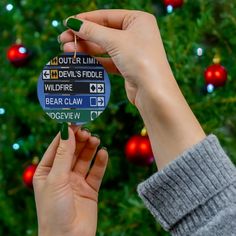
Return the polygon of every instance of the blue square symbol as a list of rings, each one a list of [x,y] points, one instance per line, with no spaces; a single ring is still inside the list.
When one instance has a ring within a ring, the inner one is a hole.
[[[97,106],[97,98],[95,97],[90,97],[90,106]]]

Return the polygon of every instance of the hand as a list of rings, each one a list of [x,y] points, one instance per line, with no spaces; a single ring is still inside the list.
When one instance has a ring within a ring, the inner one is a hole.
[[[148,13],[138,11],[122,10],[99,10],[95,11],[82,13],[66,20],[65,25],[70,29],[64,32],[59,36],[59,40],[64,44],[64,51],[74,51],[74,33],[80,38],[76,46],[78,51],[84,52],[95,56],[106,69],[109,73],[119,73],[125,78],[125,87],[128,99],[137,107],[143,119],[150,138],[154,155],[159,169],[163,167],[173,160],[186,149],[190,147],[205,138],[205,134],[184,98],[175,80],[168,62],[155,17]],[[110,58],[99,57],[98,54],[109,54]]]
[[[98,193],[100,186],[106,167],[108,159],[108,154],[106,150],[101,149],[96,153],[100,140],[92,136],[86,131],[78,130],[74,132],[67,125],[66,129],[70,132],[67,140],[61,139],[59,133],[55,138],[50,145],[44,155],[36,170],[33,181],[37,211],[39,228],[39,236],[75,236],[73,235],[93,236],[96,234],[97,220],[97,209]],[[91,162],[95,155],[95,161],[89,172]]]
[[[143,91],[149,90],[155,84],[159,85],[161,80],[171,77],[172,73],[168,63],[155,17],[151,14],[139,11],[119,10],[99,10],[76,15],[76,19],[80,19],[83,23],[80,28],[81,21],[75,20],[71,25],[70,18],[66,20],[66,25],[71,27],[73,23],[75,31],[69,30],[65,31],[60,35],[59,39],[64,45],[64,51],[74,51],[74,33],[80,38],[77,45],[77,51],[86,53],[97,56],[97,60],[104,66],[109,73],[120,73],[125,79],[125,86],[128,99],[139,108],[142,97]],[[152,69],[158,72],[155,76],[149,76]],[[108,54],[110,58],[99,57],[98,54]]]

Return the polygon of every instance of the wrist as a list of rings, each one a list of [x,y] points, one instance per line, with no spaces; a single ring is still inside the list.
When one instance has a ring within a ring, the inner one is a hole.
[[[205,134],[196,118],[192,112],[181,92],[172,74],[167,77],[157,78],[155,83],[150,86],[143,86],[137,91],[137,95],[135,100],[135,104],[141,115],[148,132],[152,146],[153,152],[159,169],[161,169],[184,151],[203,139]],[[155,74],[151,75],[155,80]],[[161,75],[156,75],[157,77]]]
[[[58,232],[46,231],[40,231],[39,229],[38,236],[55,236],[53,235],[58,236],[78,236],[78,234],[73,234],[69,232],[64,234],[59,234]]]
[[[154,108],[158,106],[159,107],[166,106],[167,99],[169,102],[172,97],[173,97],[182,95],[175,79],[170,68],[168,68],[159,73],[156,69],[152,70],[149,70],[143,73],[143,78],[139,81],[143,81],[138,88],[135,100],[135,105],[141,114],[146,111],[148,110],[151,112],[156,112]]]
[[[38,230],[38,236],[54,236],[52,235],[63,236],[71,235],[74,236],[71,234],[63,234],[59,232],[58,231],[58,230],[55,231],[54,229],[50,229],[49,227],[49,229],[45,227],[39,227]]]
[[[157,98],[162,98],[166,93],[170,93],[169,89],[175,90],[179,88],[178,87],[170,66],[167,59],[163,58],[161,61],[157,58],[153,57],[148,59],[142,58],[139,64],[139,70],[143,73],[139,73],[135,78],[138,83],[137,86],[137,92],[135,100],[135,104],[138,110],[142,109],[144,105],[143,99],[150,100],[147,104],[154,99],[155,103],[163,100]],[[175,91],[171,92],[175,94]]]

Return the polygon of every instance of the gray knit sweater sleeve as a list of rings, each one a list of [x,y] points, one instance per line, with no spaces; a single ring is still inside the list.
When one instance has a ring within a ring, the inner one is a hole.
[[[161,224],[165,230],[170,231],[172,235],[179,236],[191,235],[198,236],[231,236],[236,235],[236,171],[235,167],[225,153],[219,143],[218,139],[214,135],[210,135],[199,143],[184,152],[174,161],[167,166],[162,170],[156,173],[138,186],[138,192],[144,203],[153,215]]]

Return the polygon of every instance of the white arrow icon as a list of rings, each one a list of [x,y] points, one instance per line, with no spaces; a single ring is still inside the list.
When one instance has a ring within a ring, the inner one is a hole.
[[[104,93],[104,84],[97,84],[97,92],[100,93]]]
[[[98,97],[97,100],[97,105],[100,106],[104,106],[104,101],[105,103],[104,99],[105,101],[104,97]]]
[[[50,79],[50,70],[43,70],[43,79]]]

